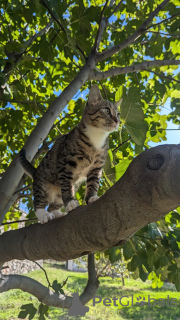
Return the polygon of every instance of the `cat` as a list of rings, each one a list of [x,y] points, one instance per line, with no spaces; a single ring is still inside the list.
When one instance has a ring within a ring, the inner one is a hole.
[[[93,85],[90,90],[87,103],[80,123],[70,132],[58,138],[53,146],[43,159],[38,168],[34,168],[26,158],[24,148],[20,151],[19,156],[20,162],[26,172],[33,180],[33,185],[34,207],[37,218],[43,224],[54,218],[60,217],[75,209],[80,203],[74,198],[75,194],[75,189],[85,180],[87,180],[85,199],[86,203],[88,204],[98,199],[97,193],[99,186],[99,182],[107,154],[108,150],[108,137],[110,133],[118,129],[119,125],[119,114],[118,107],[121,101],[113,103],[102,98],[100,91],[97,85]],[[66,212],[62,212],[60,209],[62,205],[66,205]],[[44,209],[49,205],[48,210]]]

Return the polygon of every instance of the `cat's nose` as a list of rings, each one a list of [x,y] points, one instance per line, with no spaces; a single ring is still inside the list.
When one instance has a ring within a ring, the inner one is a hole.
[[[113,119],[117,124],[119,122],[119,118],[115,117],[113,117]]]

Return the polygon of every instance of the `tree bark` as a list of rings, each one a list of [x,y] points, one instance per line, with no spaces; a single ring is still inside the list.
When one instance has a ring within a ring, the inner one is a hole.
[[[180,205],[180,145],[175,145],[164,145],[152,148],[143,152],[133,160],[123,177],[112,187],[97,201],[86,206],[81,206],[71,212],[62,218],[53,220],[44,225],[36,224],[20,229],[6,232],[0,236],[0,264],[1,264],[13,259],[28,259],[34,261],[40,259],[47,259],[51,258],[59,261],[63,261],[76,258],[96,251],[102,251],[113,246],[120,245],[128,239],[138,230],[149,223],[159,220],[166,214]]]
[[[110,69],[107,71],[103,72],[95,70],[92,71],[89,77],[90,80],[97,80],[95,81],[106,79],[110,77],[114,77],[119,75],[122,74],[131,73],[145,70],[148,68],[157,67],[155,66],[162,67],[160,66],[180,65],[180,61],[178,60],[155,60],[153,61],[143,61],[142,63],[136,64],[130,66],[124,67],[118,67]],[[153,72],[154,71],[148,70],[146,71],[151,72]],[[173,80],[172,77],[171,80]]]
[[[62,308],[70,308],[73,299],[72,297],[57,293],[53,291],[48,287],[46,287],[37,281],[28,277],[20,275],[6,275],[2,274],[0,277],[0,293],[8,291],[14,289],[20,289],[23,291],[33,295],[41,302],[49,306],[57,307]],[[88,256],[88,281],[86,286],[79,298],[82,304],[85,304],[93,298],[97,290],[99,285],[99,281],[96,274],[94,259],[94,255],[92,254]],[[0,269],[2,267],[0,263]]]

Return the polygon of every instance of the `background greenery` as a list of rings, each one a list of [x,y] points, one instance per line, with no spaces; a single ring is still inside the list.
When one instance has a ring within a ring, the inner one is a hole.
[[[105,277],[100,279],[100,286],[95,296],[100,296],[102,299],[109,298],[127,296],[129,297],[133,295],[134,302],[134,306],[131,305],[127,307],[116,307],[112,305],[108,307],[104,306],[103,303],[97,304],[93,307],[93,303],[92,299],[87,305],[89,310],[84,317],[69,317],[69,319],[82,319],[101,320],[102,318],[106,320],[112,319],[119,320],[154,320],[158,319],[169,320],[179,320],[180,293],[177,293],[174,286],[166,283],[161,289],[152,289],[150,280],[144,283],[140,280],[125,279],[125,287],[121,287],[121,280],[118,278]],[[24,293],[20,290],[14,290],[12,291],[1,294],[0,302],[0,318],[4,320],[14,320],[18,318],[19,312],[25,311],[23,315],[27,315],[26,319],[32,319],[31,315],[34,309],[38,309],[39,304],[38,300],[29,294]],[[51,283],[57,278],[61,282],[65,281],[68,277],[67,283],[63,289],[67,295],[71,295],[74,291],[80,294],[85,286],[87,279],[87,273],[70,272],[62,269],[58,264],[52,265],[44,265]],[[49,307],[48,313],[41,318],[38,312],[33,319],[47,319],[46,316],[50,319],[54,320],[67,319],[67,310],[62,310],[53,307]],[[149,305],[140,306],[135,302],[142,301],[144,297],[146,302],[148,300],[148,294],[150,298],[163,299],[167,302],[165,307]],[[42,270],[38,270],[30,273],[27,275],[41,282],[42,284],[47,285],[47,282],[44,274]],[[178,301],[177,306],[168,306],[167,301],[168,295],[170,300],[175,297]],[[127,303],[128,299],[123,298],[123,304]],[[23,303],[23,308],[20,307]]]
[[[99,18],[104,4],[103,0],[79,1],[11,0],[7,1],[1,0],[0,21],[1,26],[0,37],[0,101],[1,105],[0,114],[0,171],[2,175],[22,147],[30,134],[51,103],[71,82],[85,63],[87,57],[90,53],[99,27]],[[101,195],[122,176],[132,159],[145,149],[150,147],[152,142],[160,143],[166,141],[166,131],[168,120],[179,126],[180,108],[179,100],[180,96],[180,74],[177,66],[164,66],[125,74],[95,82],[87,82],[70,102],[57,119],[47,137],[42,143],[33,163],[37,165],[59,134],[67,133],[80,121],[91,84],[96,82],[101,89],[103,97],[112,100],[124,99],[121,105],[121,121],[119,132],[114,132],[110,138],[110,148],[102,179],[100,185],[99,195]],[[177,290],[180,290],[180,262],[179,258],[180,240],[179,217],[180,209],[178,208],[160,221],[147,226],[140,230],[123,247],[123,251],[118,248],[113,248],[105,252],[105,256],[114,262],[124,257],[129,271],[133,273],[134,280],[140,277],[144,282],[150,273],[154,287],[162,285],[162,281],[168,280],[175,284]],[[106,71],[114,67],[124,67],[143,62],[145,60],[179,60],[180,52],[180,2],[176,0],[171,0],[161,12],[153,19],[153,23],[139,39],[120,52],[104,61],[98,63],[98,68],[102,71]],[[119,9],[112,16],[102,39],[99,50],[100,52],[122,42],[136,30],[161,1],[155,0],[139,1],[133,0],[121,1]],[[8,220],[14,221],[19,220],[22,214],[20,208],[24,208],[28,213],[27,218],[35,218],[32,203],[32,181],[26,177],[24,181],[24,189],[19,193],[19,197],[7,214],[4,223]],[[84,203],[84,186],[82,186],[76,195],[81,204]],[[118,3],[116,0],[112,8],[107,7],[104,13],[105,17],[109,17]],[[168,98],[170,102],[171,113],[164,112],[164,106]],[[18,223],[4,226],[5,230],[17,228]],[[99,252],[95,257],[99,259]]]

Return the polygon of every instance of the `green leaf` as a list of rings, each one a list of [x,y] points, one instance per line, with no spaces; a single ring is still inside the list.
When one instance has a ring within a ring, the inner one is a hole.
[[[121,248],[119,247],[114,247],[112,248],[111,248],[105,251],[105,255],[109,257],[109,259],[111,262],[112,263],[116,262],[116,261],[120,260],[122,255],[121,254]]]
[[[45,305],[42,303],[39,305],[38,313],[39,311],[39,320],[46,320],[46,317],[48,317],[49,310],[49,306]]]
[[[123,159],[125,160],[121,160],[115,167],[116,181],[120,179],[127,169],[129,165],[131,162],[131,160],[127,159]]]
[[[118,101],[122,98],[123,94],[123,86],[120,86],[116,92],[115,97],[115,101]]]
[[[54,280],[52,285],[52,289],[53,288],[55,292],[63,294],[65,294],[62,288],[62,285],[61,284],[56,281],[58,280]]]
[[[139,268],[139,275],[142,281],[145,282],[148,276],[147,271],[146,273],[141,265]]]
[[[130,243],[130,241],[126,242],[123,246],[123,252],[125,260],[127,260],[131,258],[132,258],[133,254],[134,254],[134,250]]]
[[[21,310],[18,316],[21,319],[25,319],[28,315],[28,319],[30,320],[33,319],[37,311],[37,310],[32,303],[30,304],[26,304],[21,306]]]
[[[129,133],[133,141],[139,145],[143,145],[146,137],[146,133],[148,128],[147,124],[144,119],[144,114],[142,109],[142,105],[140,96],[138,93],[135,88],[130,88],[128,93],[127,96],[123,95],[123,100],[121,106],[121,120],[124,124],[128,133]]]

